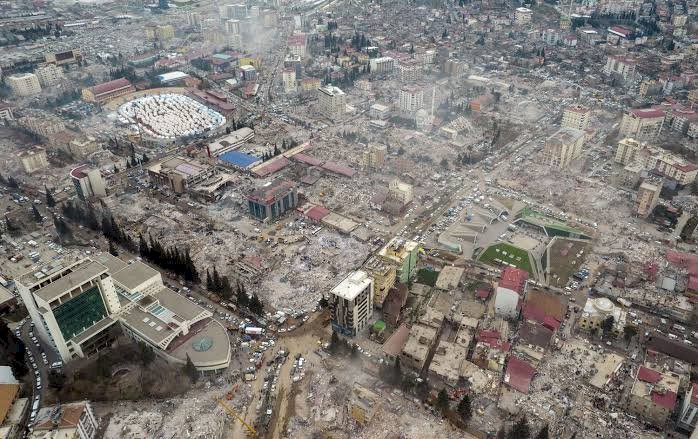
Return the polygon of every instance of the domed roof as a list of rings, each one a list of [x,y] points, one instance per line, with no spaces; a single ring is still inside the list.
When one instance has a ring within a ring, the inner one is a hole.
[[[607,298],[599,298],[594,301],[594,306],[600,311],[605,313],[609,313],[613,310],[614,306],[612,302]]]

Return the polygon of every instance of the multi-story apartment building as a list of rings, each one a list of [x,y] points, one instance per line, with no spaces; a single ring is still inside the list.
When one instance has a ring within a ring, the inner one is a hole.
[[[29,150],[23,151],[19,156],[22,165],[25,172],[29,174],[33,173],[44,168],[48,167],[48,162],[46,152],[44,148],[36,147]]]
[[[380,405],[381,397],[376,393],[358,383],[355,383],[351,392],[348,405],[350,415],[355,421],[364,426],[370,423],[376,414]]]
[[[225,21],[225,29],[228,34],[235,35],[240,34],[240,21],[235,19],[230,19]]]
[[[14,120],[14,117],[12,109],[13,109],[12,105],[6,102],[2,101],[0,101],[0,121],[7,120],[9,121]]]
[[[373,281],[369,275],[363,270],[359,270],[351,273],[336,286],[331,290],[329,301],[331,313],[331,321],[333,330],[348,336],[354,336],[366,327],[373,313],[374,287]]]
[[[520,7],[515,10],[515,21],[516,25],[525,25],[530,23],[532,19],[533,10],[524,7]]]
[[[607,75],[618,75],[626,81],[631,81],[635,79],[636,73],[637,61],[633,59],[621,56],[608,56],[603,72]]]
[[[390,73],[395,69],[396,62],[393,58],[389,57],[380,57],[378,58],[374,58],[370,60],[370,69],[371,73],[376,74]]]
[[[57,66],[54,64],[47,63],[35,69],[34,73],[37,77],[42,87],[46,88],[56,84],[60,82],[64,79],[64,76],[62,68]]]
[[[698,165],[687,162],[671,154],[663,153],[658,158],[656,164],[656,171],[663,175],[663,176],[676,182],[678,185],[683,186],[690,185],[695,181],[698,174]]]
[[[79,63],[82,61],[83,57],[80,49],[74,49],[66,51],[55,53],[45,53],[45,62],[54,64],[60,66],[68,64]]]
[[[377,256],[385,261],[396,265],[397,278],[400,283],[408,284],[409,280],[416,272],[416,266],[420,247],[417,242],[404,240],[396,236],[390,241],[378,252]]]
[[[647,108],[645,109],[631,109],[625,112],[622,119],[620,127],[620,135],[634,138],[640,140],[653,140],[657,138],[661,132],[664,123],[665,115],[664,109],[656,108]]]
[[[297,91],[296,76],[296,69],[292,68],[285,68],[282,72],[282,81],[285,93],[293,93]]]
[[[252,216],[260,221],[274,221],[286,212],[295,208],[298,204],[298,200],[297,187],[293,182],[281,179],[277,179],[270,185],[254,191],[247,196],[249,212]]]
[[[399,95],[399,108],[403,113],[414,114],[420,109],[424,108],[424,92],[423,88],[414,86],[400,88]]]
[[[416,81],[422,78],[423,74],[423,64],[417,60],[413,59],[409,59],[401,62],[398,67],[400,81],[407,82]]]
[[[294,55],[304,58],[306,55],[306,34],[298,34],[290,35],[287,40],[288,48],[289,52]]]
[[[583,131],[567,128],[562,128],[546,140],[544,147],[543,156],[545,163],[552,167],[563,169],[575,160],[581,156],[585,136]]]
[[[635,210],[636,214],[641,217],[646,217],[651,214],[658,201],[662,186],[661,181],[659,182],[643,181],[638,189]]]
[[[585,131],[588,127],[591,115],[591,110],[580,105],[575,105],[565,109],[563,114],[561,127]]]
[[[392,263],[387,262],[375,256],[373,256],[363,265],[362,270],[366,272],[372,280],[374,285],[374,296],[373,303],[376,308],[382,308],[383,304],[390,289],[395,285],[396,279],[396,266]]]
[[[5,78],[5,82],[16,95],[21,96],[30,96],[41,92],[41,86],[38,77],[32,73],[24,73],[8,76]]]
[[[106,197],[106,189],[105,184],[99,169],[92,168],[86,163],[71,170],[70,175],[76,190],[78,197],[84,201],[94,197]]]
[[[36,116],[30,115],[20,117],[17,122],[22,127],[34,134],[45,139],[49,139],[52,135],[66,130],[63,121],[53,115],[46,113],[42,113]]]
[[[372,144],[374,143],[368,145],[366,149],[363,153],[363,162],[364,166],[370,169],[381,169],[383,166],[387,152],[387,146],[383,144]]]
[[[691,383],[684,399],[680,412],[678,420],[679,426],[688,431],[695,431],[698,424],[698,383]]]
[[[318,108],[322,115],[329,119],[334,120],[341,118],[345,114],[346,108],[346,94],[339,88],[331,85],[327,85],[318,89]]]
[[[624,165],[629,165],[635,163],[639,152],[642,148],[642,144],[634,139],[630,138],[624,138],[618,142],[618,143],[614,159],[615,162]]]

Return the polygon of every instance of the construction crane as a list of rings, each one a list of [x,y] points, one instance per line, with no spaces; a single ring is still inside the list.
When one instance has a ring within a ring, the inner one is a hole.
[[[214,398],[224,409],[227,413],[239,421],[240,421],[243,426],[248,430],[249,436],[253,437],[257,437],[258,435],[257,431],[250,425],[241,417],[230,407],[221,399]]]

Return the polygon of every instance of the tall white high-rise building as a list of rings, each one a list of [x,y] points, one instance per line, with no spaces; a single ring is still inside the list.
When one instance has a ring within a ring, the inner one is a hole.
[[[373,312],[374,290],[373,279],[364,271],[360,270],[351,273],[336,286],[331,290],[329,300],[331,312],[331,321],[334,330],[348,336],[354,336],[366,327]]]

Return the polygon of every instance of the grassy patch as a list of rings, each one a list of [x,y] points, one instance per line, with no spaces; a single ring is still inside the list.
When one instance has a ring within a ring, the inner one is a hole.
[[[581,268],[591,246],[587,243],[557,238],[556,242],[550,247],[550,268],[549,266],[550,277],[549,281],[550,285],[561,287],[566,285],[569,278]],[[577,258],[577,254],[584,249],[584,254]],[[553,277],[557,274],[557,278]]]
[[[510,265],[527,271],[531,276],[535,276],[535,272],[531,264],[528,252],[522,249],[506,243],[498,243],[489,247],[480,255],[479,260],[490,265],[499,265],[497,261],[502,261],[506,262]]]
[[[425,268],[423,268],[418,270],[417,274],[417,278],[416,282],[422,284],[434,287],[440,272]]]

